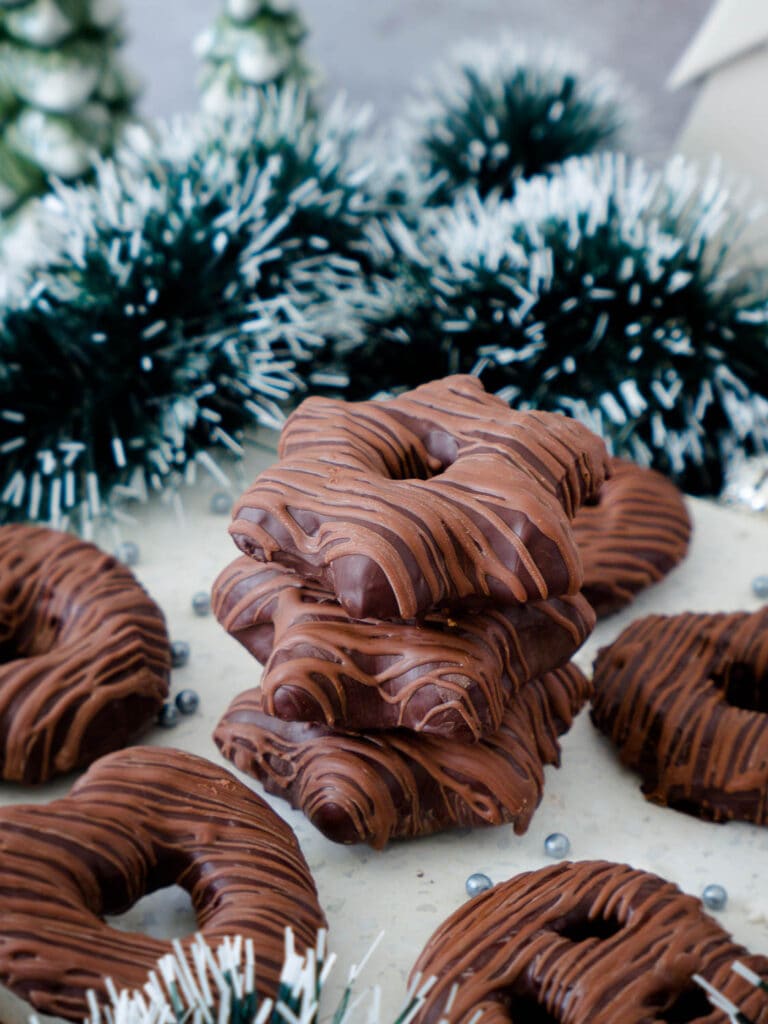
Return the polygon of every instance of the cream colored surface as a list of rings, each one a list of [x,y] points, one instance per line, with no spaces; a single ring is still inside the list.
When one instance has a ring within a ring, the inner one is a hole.
[[[551,862],[542,853],[545,835],[558,830],[570,836],[573,859],[611,858],[662,874],[696,895],[711,881],[727,887],[730,901],[718,919],[752,950],[768,953],[768,880],[765,875],[768,830],[743,824],[714,825],[647,804],[639,792],[638,779],[620,767],[613,751],[594,730],[585,711],[564,741],[561,770],[548,769],[544,800],[526,836],[516,837],[510,827],[441,836],[395,845],[383,853],[332,845],[283,802],[271,802],[295,829],[314,873],[330,925],[330,944],[340,959],[328,996],[338,992],[350,965],[360,959],[381,929],[387,933],[363,978],[383,986],[383,1021],[391,1021],[402,1000],[408,970],[434,928],[465,899],[464,884],[470,872],[485,871],[495,882]],[[139,511],[137,525],[123,534],[139,543],[143,559],[136,572],[166,612],[172,637],[189,641],[193,648],[189,666],[174,673],[174,692],[189,686],[201,693],[201,710],[172,731],[155,730],[147,742],[176,746],[221,761],[209,736],[234,694],[258,681],[259,668],[236,642],[226,636],[213,618],[195,617],[190,604],[194,592],[209,588],[218,571],[238,553],[227,534],[228,518],[208,512],[212,484],[184,495],[186,525],[180,525],[169,508],[158,504]],[[757,517],[692,500],[695,534],[689,559],[664,582],[644,594],[630,609],[601,625],[577,659],[587,669],[598,647],[609,642],[630,619],[651,612],[747,609],[759,607],[749,585],[755,574],[768,572],[768,516]],[[169,890],[136,906],[121,926],[174,935],[194,926],[179,890]],[[0,791],[1,802],[45,801],[68,790],[71,779],[30,792],[6,785]],[[25,1019],[24,1005],[4,994],[0,1001],[0,1015],[8,1024]],[[259,451],[249,457],[245,476],[254,475],[274,457]]]

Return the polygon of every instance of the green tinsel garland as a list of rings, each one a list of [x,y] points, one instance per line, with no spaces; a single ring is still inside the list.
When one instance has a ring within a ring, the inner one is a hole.
[[[368,212],[360,191],[365,175],[351,153],[358,126],[355,115],[339,104],[320,119],[306,119],[304,95],[287,89],[236,108],[228,119],[134,133],[130,146],[99,167],[95,186],[61,190],[46,205],[41,230],[48,232],[53,256],[25,297],[0,313],[0,520],[29,517],[59,526],[88,524],[114,506],[113,499],[166,488],[201,465],[222,476],[206,449],[216,443],[238,455],[246,427],[257,422],[279,426],[284,402],[310,378],[316,387],[345,381],[323,371],[323,346],[354,344],[357,317],[344,315],[346,304],[366,293],[357,255]]]
[[[617,144],[622,129],[633,116],[634,102],[629,91],[611,71],[593,69],[582,55],[550,42],[527,43],[507,34],[492,43],[472,42],[459,47],[448,62],[438,67],[409,105],[403,125],[410,159],[420,168],[423,177],[434,181],[433,203],[446,203],[463,187],[473,187],[484,197],[492,192],[509,197],[518,179],[541,173],[568,158]]]
[[[475,192],[458,199],[452,208],[426,213],[415,231],[398,219],[376,233],[373,246],[389,280],[390,303],[385,315],[372,317],[369,342],[355,353],[350,373],[354,394],[413,385],[450,372],[478,372],[488,387],[518,406],[555,410],[574,415],[608,438],[616,452],[666,472],[693,493],[717,493],[722,484],[724,464],[736,448],[758,449],[768,443],[768,290],[765,275],[734,269],[733,249],[743,224],[740,206],[714,173],[703,175],[677,158],[658,173],[618,155],[571,160],[553,175],[520,182],[513,201],[482,201]]]

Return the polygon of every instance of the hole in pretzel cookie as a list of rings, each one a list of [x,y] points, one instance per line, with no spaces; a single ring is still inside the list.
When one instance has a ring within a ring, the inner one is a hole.
[[[561,1024],[560,1018],[555,1017],[534,998],[526,995],[516,995],[512,997],[508,1009],[512,1024]]]
[[[685,1024],[707,1018],[712,1014],[712,1007],[703,989],[694,983],[692,983],[679,994],[668,1008],[657,1011],[657,1020],[666,1024]]]
[[[561,921],[553,924],[550,929],[571,942],[579,943],[592,939],[602,941],[611,938],[624,928],[624,924],[617,917],[598,917],[590,918],[581,913],[570,915]]]
[[[18,621],[3,624],[0,628],[0,664],[8,663],[18,659],[35,657],[49,653],[57,643],[62,631],[62,622],[59,616],[46,610],[45,602],[41,601]]]
[[[723,692],[724,699],[728,704],[741,709],[761,713],[768,714],[768,677],[759,678],[756,674],[753,666],[737,662],[728,666],[724,673],[714,681]]]
[[[108,925],[121,931],[138,932],[154,938],[163,939],[183,938],[195,933],[199,927],[192,901],[186,890],[176,884],[155,890],[144,896],[125,912],[117,915],[107,915],[104,919]]]

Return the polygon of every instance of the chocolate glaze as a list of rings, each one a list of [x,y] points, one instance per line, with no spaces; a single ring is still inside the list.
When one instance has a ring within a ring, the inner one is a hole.
[[[90,1014],[85,995],[90,987],[107,1003],[104,978],[110,976],[118,988],[142,988],[157,959],[172,950],[169,942],[111,928],[102,917],[125,911],[144,894],[175,883],[189,891],[202,933],[214,947],[226,936],[242,935],[254,939],[260,994],[274,997],[283,960],[285,926],[292,925],[300,951],[315,943],[317,931],[325,924],[312,878],[291,830],[265,803],[223,769],[193,755],[161,748],[132,748],[101,759],[79,780],[68,797],[43,805],[9,807],[0,810],[0,981],[43,1012],[79,1021]]]
[[[222,572],[213,587],[213,609],[225,628],[261,661],[268,661],[261,682],[264,711],[285,720],[315,722],[353,731],[405,728],[471,742],[498,730],[505,706],[523,683],[568,661],[594,627],[594,613],[583,596],[567,597],[475,613],[433,612],[417,625],[380,620],[353,620],[328,592],[273,563],[259,563],[243,555]]]
[[[686,556],[691,532],[691,523],[682,494],[672,482],[657,472],[620,459],[612,459],[611,476],[601,488],[597,505],[582,507],[572,524],[584,571],[583,593],[593,606],[599,619],[609,615],[631,603],[637,593],[661,579]]]
[[[35,526],[11,525],[0,527],[0,775],[5,779],[34,784],[86,765],[104,753],[128,744],[153,723],[168,692],[171,662],[170,647],[163,614],[126,567],[94,546],[69,535]]]
[[[592,715],[595,725],[616,743],[623,763],[642,774],[642,790],[649,800],[716,821],[740,819],[768,825],[768,606],[754,613],[692,614],[646,617],[631,624],[610,647],[601,650],[595,664],[595,696]]]
[[[476,377],[457,376],[434,382],[386,402],[347,403],[321,398],[307,399],[289,419],[280,438],[280,463],[260,475],[236,504],[230,532],[243,553],[263,561],[278,561],[322,582],[355,618],[412,618],[432,608],[477,596],[508,604],[578,593],[582,580],[580,562],[568,521],[583,502],[595,499],[607,473],[607,455],[603,442],[577,422],[552,413],[512,411],[500,398],[487,394]]]
[[[573,717],[589,696],[590,684],[576,666],[570,665],[525,685],[505,714],[498,733],[473,745],[399,730],[362,736],[333,730],[326,727],[284,722],[264,713],[259,689],[249,690],[235,699],[213,735],[221,750],[238,768],[260,779],[267,790],[299,807],[319,830],[334,841],[345,843],[365,842],[382,849],[389,840],[424,835],[457,827],[475,827],[512,823],[518,835],[526,831],[543,790],[543,764],[559,764],[558,735],[569,728]]]
[[[523,1024],[532,1020],[557,1024],[656,1024],[721,1020],[691,977],[701,974],[741,1008],[754,1024],[768,1024],[768,999],[730,969],[737,958],[763,977],[768,975],[768,958],[750,955],[702,910],[701,903],[658,876],[620,864],[587,861],[561,864],[522,874],[466,902],[434,933],[413,969],[425,978],[437,976],[437,982],[415,1020],[416,1024],[434,1024],[441,1019],[454,985],[458,986],[447,1018],[453,1024],[467,1024],[479,1010],[483,1024]]]

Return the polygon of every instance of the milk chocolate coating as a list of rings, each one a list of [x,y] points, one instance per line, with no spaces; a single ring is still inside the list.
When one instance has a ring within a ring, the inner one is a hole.
[[[458,986],[447,1018],[453,1024],[468,1024],[480,1010],[482,1024],[527,1024],[534,1021],[567,1024],[657,1024],[721,1020],[692,976],[699,973],[735,1003],[756,1024],[768,1024],[768,1001],[763,994],[730,969],[737,958],[763,977],[768,974],[768,958],[751,955],[702,910],[701,902],[656,875],[600,860],[560,864],[521,874],[464,903],[433,935],[413,969],[426,979],[435,976],[438,980],[415,1019],[416,1024],[434,1024],[441,1019],[453,987]]]
[[[11,525],[0,527],[0,775],[5,779],[34,784],[86,765],[103,754],[131,742],[154,722],[168,692],[171,662],[170,647],[163,614],[126,567],[94,546],[69,535],[35,526]]]
[[[496,731],[501,724],[504,708],[523,683],[567,662],[588,636],[596,620],[588,603],[581,595],[474,613],[433,612],[417,625],[379,620],[353,620],[328,592],[273,563],[259,563],[243,555],[222,572],[213,587],[213,608],[224,627],[261,661],[268,661],[260,683],[265,712],[286,720],[315,722],[353,731],[404,728],[471,742]]]
[[[691,532],[691,522],[681,493],[674,484],[660,473],[620,459],[612,459],[612,475],[601,488],[597,505],[582,507],[573,523],[573,530],[583,563],[584,581],[582,592],[592,605],[600,619],[628,605],[640,591],[665,577],[686,556]]]
[[[80,1021],[89,1015],[85,992],[90,988],[106,1003],[105,976],[111,977],[118,989],[143,987],[158,958],[172,951],[170,942],[112,928],[101,918],[126,911],[146,893],[177,883],[188,891],[197,914],[200,931],[214,949],[226,936],[241,935],[254,941],[260,995],[275,997],[283,959],[285,927],[292,926],[300,952],[313,945],[324,920],[310,872],[290,828],[258,797],[221,768],[201,758],[178,751],[159,748],[132,748],[100,759],[78,782],[68,796],[48,804],[10,807],[0,810],[0,981],[42,1012]]]
[[[568,520],[583,502],[596,498],[607,472],[607,455],[603,442],[577,422],[552,413],[511,411],[503,401],[486,393],[477,377],[457,376],[430,383],[389,401],[350,403],[320,398],[308,398],[289,419],[280,438],[280,463],[260,475],[236,504],[230,532],[243,552],[259,560],[279,562],[323,583],[354,618],[412,618],[429,610],[474,596],[508,604],[578,593],[582,582],[581,565]]]
[[[642,791],[649,800],[714,821],[739,819],[767,825],[768,821],[768,606],[754,613],[692,614],[646,617],[631,624],[610,647],[601,650],[595,664],[593,722],[617,745],[622,762],[642,774]]]
[[[333,731],[327,727],[285,722],[263,713],[260,690],[249,690],[235,699],[213,735],[221,750],[239,769],[260,779],[268,791],[292,802],[328,838],[341,843],[366,842],[380,850],[390,839],[415,837],[459,827],[476,827],[512,823],[517,834],[525,832],[541,798],[544,778],[543,764],[559,764],[558,735],[566,731],[589,695],[591,685],[572,664],[525,685],[505,714],[498,733],[473,745],[399,730],[361,735]]]

